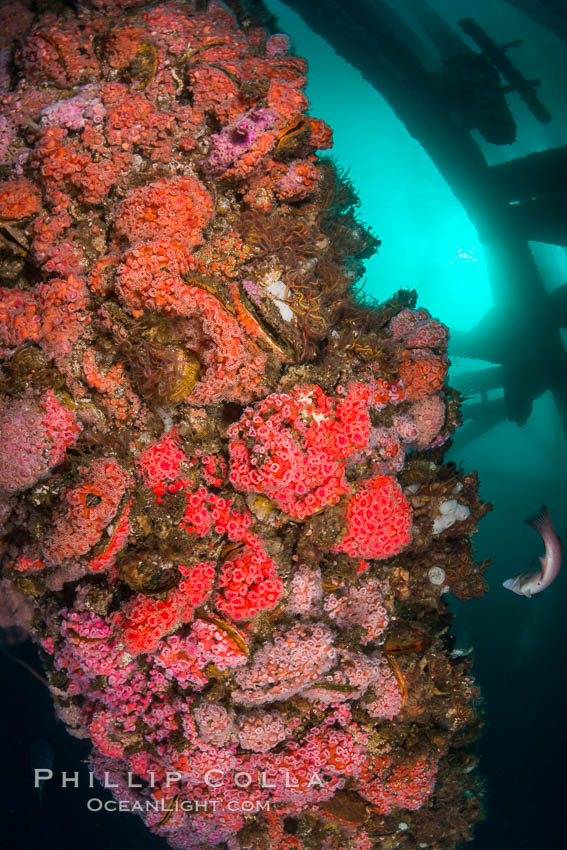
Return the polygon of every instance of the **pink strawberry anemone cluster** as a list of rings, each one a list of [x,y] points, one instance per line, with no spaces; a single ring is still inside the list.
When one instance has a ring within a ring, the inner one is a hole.
[[[0,403],[0,522],[2,533],[1,624],[25,627],[38,646],[59,716],[72,734],[92,741],[91,769],[114,785],[116,797],[176,850],[367,850],[375,848],[453,848],[469,837],[481,810],[481,786],[469,768],[480,723],[469,657],[450,654],[448,590],[462,600],[483,593],[482,567],[473,561],[470,537],[487,508],[478,498],[476,477],[443,462],[444,448],[459,423],[458,398],[447,385],[447,330],[405,291],[372,308],[356,301],[351,290],[379,241],[355,218],[356,195],[331,162],[317,152],[332,147],[332,130],[308,112],[305,61],[291,54],[286,36],[267,32],[245,3],[137,3],[130,0],[98,0],[37,15],[23,0],[0,6],[0,350],[3,399]]]

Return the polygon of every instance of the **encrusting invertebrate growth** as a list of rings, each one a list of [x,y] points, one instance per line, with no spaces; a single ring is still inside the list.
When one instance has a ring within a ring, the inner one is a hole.
[[[290,53],[287,39],[216,3],[139,4],[133,0],[98,0],[37,14],[22,0],[0,7],[2,113],[0,117],[0,355],[2,359],[0,418],[1,607],[39,646],[58,714],[72,734],[92,741],[91,767],[99,778],[108,773],[116,796],[177,850],[343,850],[452,848],[469,838],[481,811],[481,784],[468,766],[481,723],[469,655],[452,653],[446,590],[463,600],[483,594],[482,564],[474,564],[470,538],[488,507],[479,500],[476,477],[443,462],[444,449],[459,423],[459,399],[447,384],[447,330],[405,291],[375,306],[356,300],[357,284],[378,241],[356,218],[354,189],[321,152],[333,146],[331,129],[307,112],[305,61]]]

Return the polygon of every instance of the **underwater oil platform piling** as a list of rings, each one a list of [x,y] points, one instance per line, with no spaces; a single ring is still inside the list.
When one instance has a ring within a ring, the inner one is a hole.
[[[552,116],[536,94],[541,81],[526,79],[509,58],[508,51],[521,45],[518,39],[499,46],[472,17],[460,21],[461,30],[481,51],[473,49],[426,1],[405,0],[404,15],[385,0],[353,0],[346,6],[339,0],[283,0],[320,34],[382,94],[414,138],[421,144],[467,212],[484,247],[495,305],[472,331],[452,334],[452,350],[455,355],[488,361],[495,366],[459,376],[458,388],[480,399],[462,407],[467,423],[459,438],[461,445],[477,437],[505,419],[521,424],[528,420],[534,399],[548,390],[552,393],[567,434],[567,356],[559,330],[566,325],[567,292],[547,294],[529,245],[529,239],[565,246],[567,242],[567,193],[558,175],[567,173],[567,147],[560,147],[490,167],[472,133],[475,129],[492,144],[511,144],[516,138],[517,126],[505,96],[516,91],[538,121],[546,124]],[[567,37],[567,20],[550,4],[520,0],[511,4],[555,31],[562,38]],[[432,52],[424,36],[437,47],[436,67],[431,68]],[[503,390],[503,398],[488,399],[490,390]]]

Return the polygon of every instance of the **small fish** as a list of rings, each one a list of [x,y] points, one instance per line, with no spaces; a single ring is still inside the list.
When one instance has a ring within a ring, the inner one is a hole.
[[[170,802],[170,804],[166,809],[165,807],[164,813],[158,822],[157,826],[164,826],[171,818],[177,807],[178,801],[180,797],[180,794],[176,794]]]
[[[474,648],[470,647],[466,649],[456,648],[451,651],[450,656],[451,659],[455,660],[471,656]]]
[[[34,786],[38,791],[40,806],[43,809],[43,785],[47,779],[50,779],[53,775],[51,769],[53,765],[54,759],[53,751],[50,744],[45,739],[37,739],[32,744],[30,752],[30,756],[31,766],[34,777]]]
[[[539,558],[542,568],[533,573],[527,572],[503,582],[503,586],[517,594],[530,597],[546,589],[555,579],[560,571],[562,559],[562,542],[555,532],[545,504],[534,516],[526,519],[526,523],[532,526],[541,536],[545,545],[545,556]]]

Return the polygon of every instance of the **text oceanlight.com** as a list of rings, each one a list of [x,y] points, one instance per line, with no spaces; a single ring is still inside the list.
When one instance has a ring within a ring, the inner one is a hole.
[[[180,811],[187,813],[206,812],[215,812],[217,808],[230,811],[237,811],[245,813],[252,813],[270,810],[270,802],[265,800],[240,799],[222,800],[215,799],[195,800],[178,799],[170,800],[145,800],[141,801],[129,800],[103,800],[99,798],[90,798],[87,802],[87,809],[92,812],[98,812],[102,810],[109,812],[127,812],[140,814],[150,812],[169,813]]]

